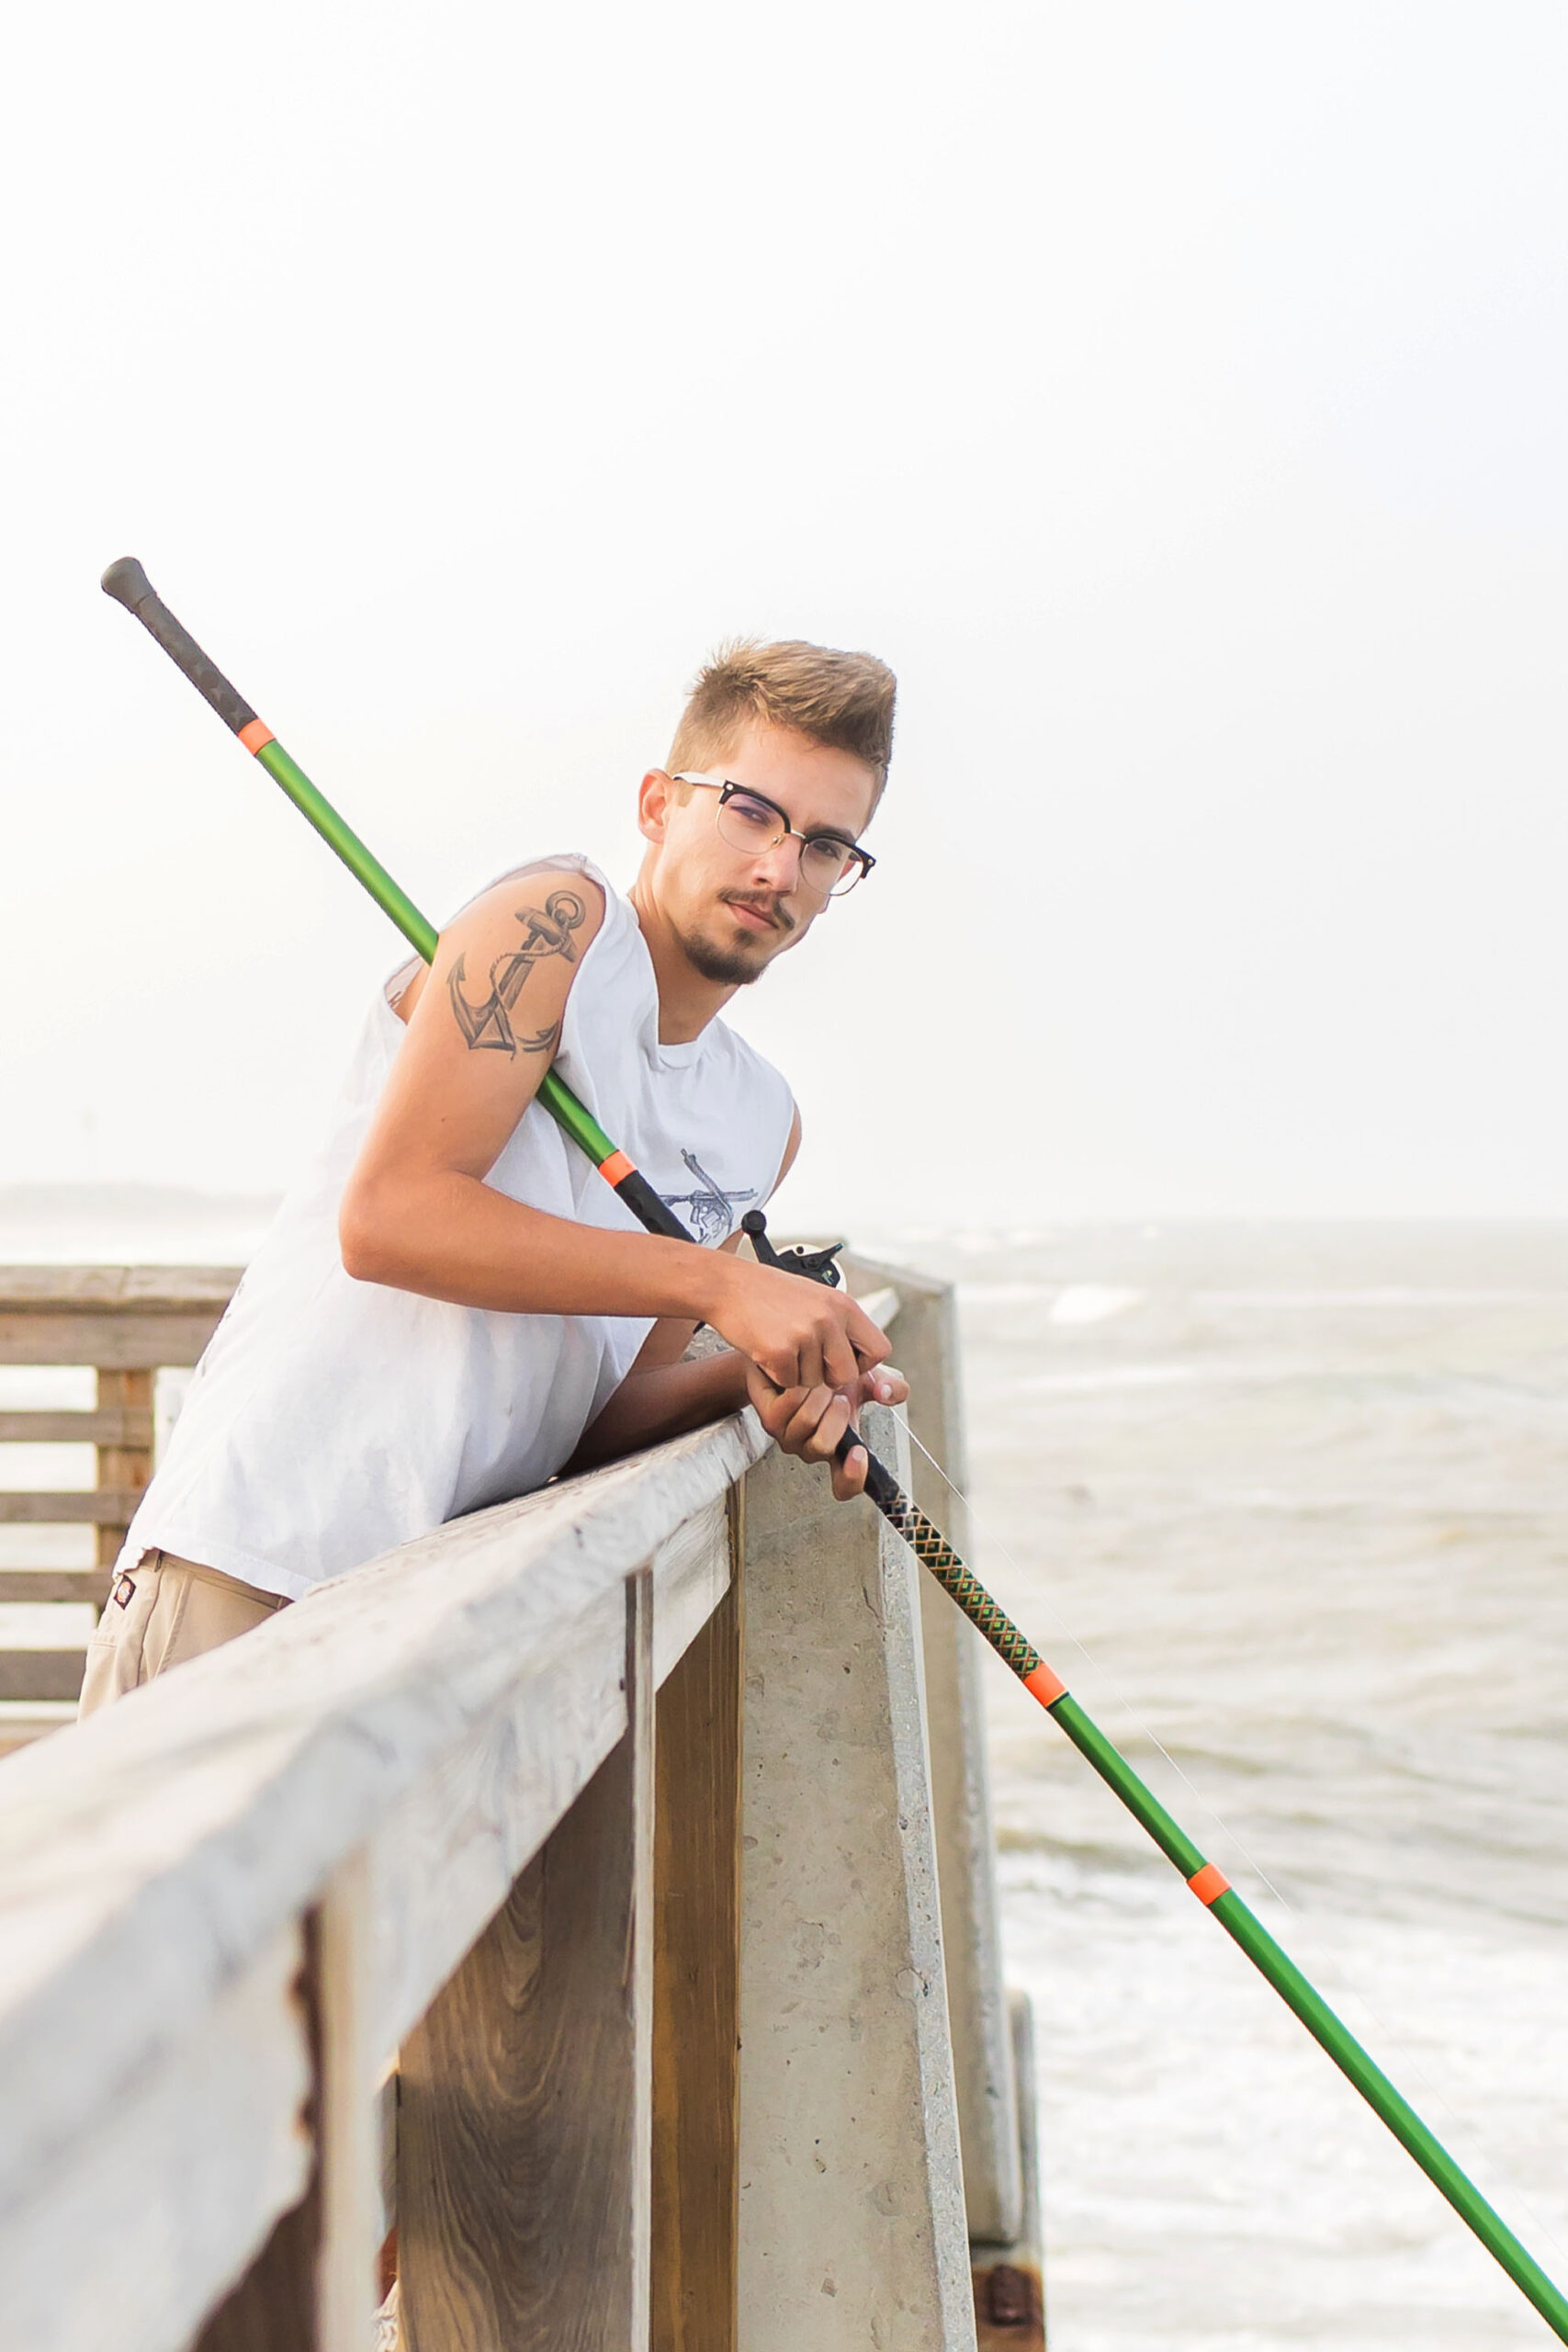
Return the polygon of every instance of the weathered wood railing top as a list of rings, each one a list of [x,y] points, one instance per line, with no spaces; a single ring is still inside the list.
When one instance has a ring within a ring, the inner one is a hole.
[[[195,1363],[241,1278],[238,1268],[164,1266],[60,1266],[41,1264],[0,1267],[0,1363],[140,1367]]]
[[[34,2352],[181,2352],[263,2243],[317,2198],[318,2332],[275,2339],[361,2352],[371,2211],[369,2121],[376,2079],[472,1950],[613,1755],[652,1756],[653,1695],[728,1610],[730,1670],[739,1673],[732,1581],[747,1561],[752,1692],[744,1715],[747,1855],[740,1866],[739,1749],[732,1775],[733,1869],[748,1917],[751,2254],[739,2337],[667,2277],[652,2344],[719,2352],[860,2346],[875,2313],[912,2313],[897,2341],[935,2352],[973,2341],[957,2138],[962,2115],[971,2235],[995,2246],[1021,2237],[1013,2066],[998,1968],[977,1695],[955,1614],[936,1589],[924,1650],[939,1770],[934,1805],[920,1687],[920,1600],[908,1555],[867,1509],[831,1506],[819,1476],[777,1460],[749,1413],[625,1463],[452,1524],[340,1579],[246,1637],[0,1765],[0,2341]],[[25,1270],[0,1276],[0,1349],[10,1363],[98,1364],[103,1378],[195,1360],[233,1285],[226,1270]],[[905,1277],[897,1350],[916,1381],[931,1435],[960,1476],[950,1304],[941,1286]],[[651,1808],[633,1766],[628,1905],[646,1979],[654,1889]],[[649,2255],[631,2245],[625,2277],[633,2324],[559,2340],[645,2346]],[[141,1403],[86,1411],[100,1447],[147,1440]],[[404,2352],[469,2352],[491,2335],[432,2332],[431,2306]],[[627,2079],[647,2080],[646,2027],[628,2027]],[[936,1914],[939,1847],[957,2083]],[[21,1414],[21,1442],[51,1442],[58,1416]],[[594,2262],[595,2295],[621,2293],[615,2263]],[[893,1416],[874,1417],[872,1442],[898,1453]],[[647,2109],[641,2191],[628,2173],[628,2211],[647,2211]],[[497,2324],[496,2344],[557,2342]],[[803,2170],[805,2114],[821,2156]],[[660,1870],[684,1869],[679,1832]]]
[[[0,2068],[8,2128],[0,2138],[0,2336],[17,2346],[171,2346],[200,2324],[212,2297],[306,2185],[299,2109],[311,2068],[305,2019],[294,1996],[301,1923],[355,1855],[366,1857],[373,1933],[364,1998],[368,2047],[384,2059],[425,2008],[549,1831],[627,1728],[626,1579],[650,1562],[655,1677],[662,1678],[715,1606],[714,1563],[729,1487],[765,1448],[754,1421],[737,1419],[579,1483],[488,1511],[346,1577],[248,1639],[7,1762],[0,1805]],[[74,2213],[92,2264],[62,2265]],[[222,2086],[219,2100],[187,2096],[201,2075]]]

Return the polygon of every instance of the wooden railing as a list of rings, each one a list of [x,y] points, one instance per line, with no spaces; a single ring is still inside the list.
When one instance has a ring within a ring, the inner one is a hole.
[[[998,1956],[977,1689],[966,1629],[868,1506],[834,1506],[822,1476],[775,1455],[750,1415],[440,1530],[337,1581],[247,1636],[0,1764],[0,2344],[31,2352],[364,2352],[375,2340],[373,2273],[392,2221],[406,2351],[852,2352],[1041,2344],[1026,2072],[1019,2082]],[[0,1322],[9,1358],[143,1374],[194,1354],[217,1315],[225,1276],[39,1275]],[[947,1295],[900,1272],[897,1337],[926,1442],[951,1460],[960,1440]],[[147,1425],[85,1413],[98,1446],[146,1453]],[[908,1472],[901,1419],[878,1413],[868,1434]],[[149,1407],[101,1394],[97,1413]],[[21,1442],[62,1442],[30,1420]]]
[[[82,1604],[100,1610],[107,1592],[108,1572],[152,1468],[154,1385],[158,1370],[195,1365],[240,1278],[237,1269],[25,1266],[0,1269],[0,1366],[73,1367],[96,1389],[92,1405],[66,1409],[36,1406],[0,1409],[0,1446],[92,1445],[96,1453],[96,1480],[90,1489],[0,1487],[0,1529],[78,1530],[92,1558],[64,1565],[0,1559],[0,1605],[47,1604],[62,1626],[52,1641],[9,1647],[0,1619],[0,1752],[53,1727],[73,1709],[83,1673]]]

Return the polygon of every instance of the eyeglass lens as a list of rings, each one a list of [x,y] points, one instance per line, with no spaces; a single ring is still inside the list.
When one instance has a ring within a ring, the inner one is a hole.
[[[773,846],[784,838],[787,829],[772,805],[740,791],[721,800],[717,812],[718,831],[729,845],[742,851],[757,851]],[[852,848],[829,834],[808,837],[801,847],[800,870],[802,882],[823,896],[842,895],[860,878],[863,868]]]

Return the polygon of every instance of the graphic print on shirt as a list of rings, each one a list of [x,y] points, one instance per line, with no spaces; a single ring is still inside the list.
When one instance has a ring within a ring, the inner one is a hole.
[[[717,1185],[691,1150],[682,1148],[681,1157],[691,1173],[698,1180],[701,1189],[677,1195],[660,1195],[666,1206],[686,1211],[686,1220],[699,1242],[711,1243],[724,1240],[734,1228],[733,1204],[755,1200],[758,1193],[754,1187],[727,1192]]]
[[[559,1025],[555,1023],[535,1035],[516,1038],[508,1017],[534,965],[557,955],[575,963],[577,951],[570,934],[585,921],[586,902],[573,891],[558,890],[551,894],[543,911],[526,907],[514,911],[526,934],[522,946],[496,958],[490,967],[491,994],[479,1006],[469,1003],[463,992],[465,964],[462,954],[457,957],[447,978],[452,1009],[470,1049],[501,1050],[514,1058],[519,1046],[531,1054],[548,1050],[555,1044]]]

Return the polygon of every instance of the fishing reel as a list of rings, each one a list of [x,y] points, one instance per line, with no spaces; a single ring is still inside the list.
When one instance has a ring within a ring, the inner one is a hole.
[[[836,1260],[847,1244],[841,1242],[813,1251],[799,1246],[779,1252],[767,1238],[765,1215],[760,1210],[750,1210],[740,1218],[741,1229],[749,1236],[756,1259],[762,1264],[833,1288],[840,1285],[843,1276]]]

